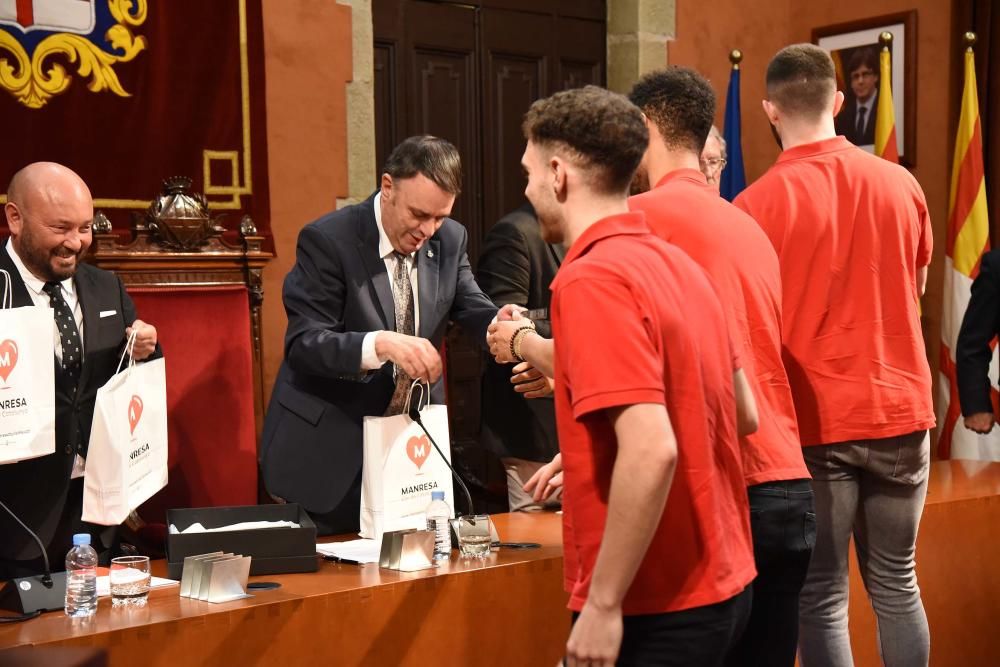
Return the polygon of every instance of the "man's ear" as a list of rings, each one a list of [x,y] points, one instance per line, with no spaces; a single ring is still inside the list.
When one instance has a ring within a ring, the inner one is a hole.
[[[20,234],[23,227],[23,219],[19,210],[16,204],[12,202],[8,202],[4,207],[8,227],[12,236],[16,236]]]
[[[549,167],[553,176],[552,184],[553,192],[557,200],[564,202],[567,188],[567,180],[568,176],[567,169],[567,165],[558,155],[553,155],[549,161]]]
[[[777,106],[772,102],[766,99],[762,100],[762,107],[766,116],[771,124],[776,126],[779,121],[779,117],[780,115]]]
[[[839,90],[837,90],[834,97],[833,104],[833,114],[835,117],[839,114],[843,107],[845,100],[845,96],[843,92]]]
[[[392,192],[393,181],[391,176],[387,173],[383,173],[381,177],[380,189],[383,198],[388,198],[391,196]]]

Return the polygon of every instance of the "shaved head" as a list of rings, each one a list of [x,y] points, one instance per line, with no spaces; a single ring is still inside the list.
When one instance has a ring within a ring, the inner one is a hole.
[[[93,200],[89,189],[80,176],[65,166],[50,162],[37,162],[28,165],[17,172],[10,181],[7,192],[8,200],[4,208],[14,250],[25,265],[36,277],[46,281],[60,281],[72,277],[75,273],[78,263],[89,248],[92,238]]]

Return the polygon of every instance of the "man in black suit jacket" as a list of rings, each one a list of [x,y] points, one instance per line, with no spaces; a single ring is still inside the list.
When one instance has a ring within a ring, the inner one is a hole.
[[[993,353],[989,343],[1000,333],[1000,250],[993,250],[984,254],[981,260],[979,274],[974,281],[971,290],[971,297],[963,319],[956,346],[956,370],[959,398],[965,427],[979,433],[990,433],[996,421],[991,396],[991,385],[988,375]]]
[[[513,511],[537,506],[530,494],[523,490],[523,486],[539,468],[552,459],[559,451],[555,425],[554,402],[546,380],[539,373],[526,371],[524,363],[514,366],[513,376],[510,365],[496,363],[491,356],[487,361],[482,384],[483,444],[500,458],[507,474],[509,508]],[[551,328],[548,313],[551,297],[550,286],[565,253],[562,245],[548,244],[543,240],[533,207],[527,203],[499,220],[486,235],[477,271],[477,282],[497,305],[515,304],[533,311],[543,309],[544,313],[533,319],[540,335],[551,338]]]
[[[835,118],[836,133],[844,136],[852,143],[859,146],[873,145],[875,141],[875,130],[878,100],[879,72],[878,52],[875,47],[865,46],[854,50],[849,60],[847,70],[852,94],[846,96],[843,108]]]
[[[485,331],[498,310],[475,283],[466,252],[466,228],[448,217],[461,186],[461,170],[458,152],[449,142],[430,136],[410,137],[394,149],[386,163],[379,191],[366,201],[326,215],[302,229],[298,239],[296,263],[284,282],[283,298],[288,320],[283,361],[272,393],[262,437],[261,463],[266,489],[276,497],[301,504],[311,514],[321,534],[351,533],[359,528],[363,417],[400,413],[400,394],[414,377],[431,383],[433,401],[444,402],[439,349],[450,319],[485,346]],[[402,305],[397,313],[396,303],[412,303],[412,311]]]
[[[89,532],[96,550],[106,559],[116,537],[116,530],[81,522],[84,469],[97,389],[114,376],[128,336],[136,330],[135,360],[143,360],[157,352],[155,328],[137,319],[135,309],[120,280],[111,273],[81,262],[92,241],[93,200],[87,187],[77,174],[55,163],[34,163],[19,171],[11,181],[5,211],[11,238],[0,251],[0,267],[10,275],[13,306],[54,306],[56,297],[48,295],[54,284],[75,320],[84,352],[74,369],[72,352],[65,353],[64,339],[53,333],[55,355],[55,453],[0,467],[0,499],[28,526],[36,532],[46,547],[53,570],[60,570],[74,533]],[[43,566],[34,541],[7,513],[0,509],[0,579],[40,573]]]

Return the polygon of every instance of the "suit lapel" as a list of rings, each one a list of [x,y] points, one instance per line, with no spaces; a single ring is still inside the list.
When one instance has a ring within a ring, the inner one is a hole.
[[[99,322],[99,305],[95,301],[95,288],[92,278],[82,265],[76,273],[75,280],[77,295],[83,315],[83,329],[81,336],[84,353],[82,359],[82,365],[79,386],[87,386],[91,370],[88,361],[88,351],[93,346],[88,344],[88,338],[91,344],[96,341]],[[127,327],[132,323],[126,323]]]
[[[373,295],[373,299],[379,306],[378,310],[386,330],[395,331],[395,325],[394,302],[384,261],[379,255],[379,236],[374,211],[374,200],[371,198],[360,205],[363,213],[358,217],[358,236],[357,249],[362,262],[369,275],[369,285]]]
[[[420,314],[420,325],[418,335],[429,339],[432,335],[436,320],[434,307],[436,307],[440,270],[440,242],[436,237],[432,237],[419,252],[417,263],[418,291]]]

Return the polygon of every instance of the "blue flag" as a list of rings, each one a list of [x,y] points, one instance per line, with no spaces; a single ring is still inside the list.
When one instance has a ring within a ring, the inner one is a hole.
[[[740,81],[740,69],[732,68],[727,94],[723,134],[726,143],[727,157],[727,164],[721,175],[720,192],[725,199],[732,201],[746,186],[741,141]]]

